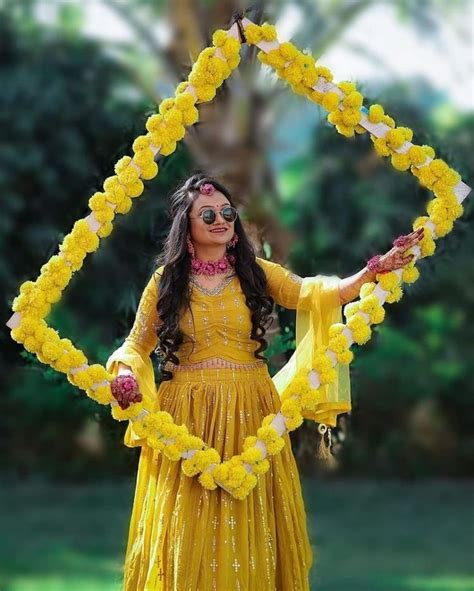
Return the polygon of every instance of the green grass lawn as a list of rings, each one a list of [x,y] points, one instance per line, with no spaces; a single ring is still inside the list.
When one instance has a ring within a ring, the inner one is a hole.
[[[311,537],[315,556],[312,572],[312,589],[319,591],[474,591],[473,482],[430,480],[412,484],[395,481],[311,480],[304,478],[303,482]],[[95,485],[3,484],[0,491],[0,591],[121,591],[121,571],[134,486],[134,482]]]

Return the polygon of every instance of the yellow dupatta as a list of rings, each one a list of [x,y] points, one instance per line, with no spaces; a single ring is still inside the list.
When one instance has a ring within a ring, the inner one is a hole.
[[[296,377],[301,375],[306,376],[312,368],[315,355],[318,348],[327,346],[329,342],[329,328],[332,324],[342,322],[342,308],[340,304],[338,286],[341,279],[336,276],[317,275],[313,277],[304,277],[296,308],[296,318],[295,351],[287,362],[272,378],[280,397]],[[327,385],[319,386],[320,400],[314,412],[307,410],[302,413],[305,418],[311,419],[323,425],[335,427],[337,422],[337,414],[351,411],[351,395],[349,365],[338,364],[336,368],[337,376],[335,381]],[[325,429],[319,431],[324,435]],[[320,455],[325,456],[324,451]]]

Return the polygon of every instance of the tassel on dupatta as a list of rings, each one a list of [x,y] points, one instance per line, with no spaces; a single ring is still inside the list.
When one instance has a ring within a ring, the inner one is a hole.
[[[332,324],[342,322],[342,307],[340,303],[338,285],[339,287],[340,277],[319,275],[312,277],[304,277],[296,309],[296,320],[295,351],[287,363],[272,378],[280,398],[296,377],[307,376],[312,369],[316,353],[319,347],[327,346],[329,342],[329,328]],[[318,429],[321,436],[317,456],[326,461],[333,459],[331,452],[331,428],[336,426],[338,414],[351,412],[351,399],[349,366],[339,364],[335,367],[337,375],[336,380],[329,384],[318,387],[319,399],[315,410],[303,410],[303,417],[319,422]]]

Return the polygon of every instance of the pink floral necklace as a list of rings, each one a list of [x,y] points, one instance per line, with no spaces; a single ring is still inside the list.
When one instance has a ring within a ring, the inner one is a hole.
[[[235,262],[235,257],[226,253],[223,257],[215,261],[204,261],[198,258],[193,255],[192,257],[191,270],[193,274],[213,276],[219,274],[225,274],[231,269],[232,269]]]

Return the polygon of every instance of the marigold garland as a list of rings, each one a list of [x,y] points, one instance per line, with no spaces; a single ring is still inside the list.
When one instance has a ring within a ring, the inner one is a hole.
[[[280,412],[265,417],[256,435],[244,438],[243,452],[222,463],[218,452],[190,433],[185,425],[176,425],[168,412],[149,413],[139,402],[122,411],[111,394],[110,385],[113,376],[100,364],[89,365],[86,357],[68,338],[63,338],[44,321],[53,304],[59,301],[74,272],[80,269],[87,254],[98,250],[100,239],[112,233],[115,214],[128,214],[135,199],[143,193],[145,180],[150,180],[158,174],[157,154],[168,155],[175,151],[177,142],[183,138],[187,127],[199,120],[199,113],[195,105],[213,99],[217,89],[240,63],[240,44],[235,23],[229,31],[217,30],[212,37],[213,46],[202,50],[187,80],[179,84],[173,98],[164,99],[156,112],[146,122],[147,133],[133,141],[133,157],[123,156],[114,166],[115,174],[104,180],[103,191],[95,192],[88,201],[91,215],[76,222],[59,247],[59,253],[42,266],[37,280],[23,283],[12,307],[15,313],[9,323],[12,338],[38,357],[40,361],[67,375],[67,379],[100,404],[111,404],[114,419],[133,421],[133,430],[152,447],[173,461],[182,460],[181,468],[188,477],[197,476],[203,487],[213,491],[219,484],[237,499],[244,499],[257,483],[257,475],[266,473],[271,465],[266,457],[279,453],[285,445],[283,434],[301,426],[304,410],[315,410],[321,399],[320,386],[336,380],[336,364],[349,364],[353,359],[351,344],[365,344],[372,335],[371,325],[383,322],[385,315],[384,303],[394,303],[403,296],[402,284],[415,282],[419,276],[415,260],[433,255],[436,239],[452,231],[453,223],[464,213],[461,202],[470,190],[461,180],[460,175],[435,155],[432,147],[411,145],[413,133],[409,128],[398,126],[379,104],[363,107],[363,97],[353,82],[332,83],[333,76],[329,69],[316,63],[313,57],[302,52],[289,42],[279,44],[275,27],[267,23],[259,26],[243,18],[246,43],[263,47],[258,54],[259,61],[276,69],[277,75],[289,83],[293,91],[320,105],[328,111],[328,120],[340,134],[350,138],[379,126],[371,136],[377,154],[391,159],[392,166],[401,171],[409,170],[436,196],[427,206],[428,215],[415,219],[413,228],[425,227],[423,242],[410,250],[416,257],[401,270],[377,275],[377,281],[364,284],[360,291],[360,299],[345,306],[346,324],[338,323],[330,327],[329,347],[316,350],[311,372],[300,372],[282,394]]]

